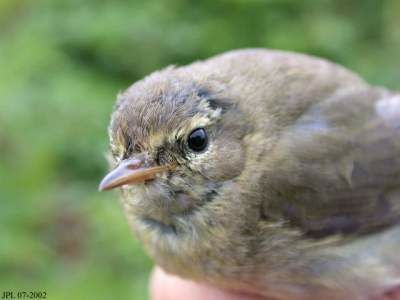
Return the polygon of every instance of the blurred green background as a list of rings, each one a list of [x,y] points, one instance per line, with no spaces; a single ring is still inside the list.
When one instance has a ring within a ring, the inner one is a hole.
[[[46,291],[49,299],[147,299],[147,283],[152,264],[132,237],[117,199],[117,193],[97,193],[97,185],[107,168],[104,157],[107,146],[106,128],[116,94],[148,73],[170,64],[183,64],[231,49],[245,47],[268,47],[299,51],[326,57],[359,72],[372,83],[400,89],[400,0],[361,0],[283,1],[239,0],[227,1],[166,1],[0,0],[0,292],[7,290]]]

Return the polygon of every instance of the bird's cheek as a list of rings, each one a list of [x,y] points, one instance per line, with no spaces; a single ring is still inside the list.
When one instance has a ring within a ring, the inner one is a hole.
[[[229,180],[234,178],[240,175],[244,167],[245,159],[244,151],[242,146],[239,142],[231,141],[222,141],[215,145],[210,153],[207,163],[203,165],[203,174],[207,177],[213,180]]]

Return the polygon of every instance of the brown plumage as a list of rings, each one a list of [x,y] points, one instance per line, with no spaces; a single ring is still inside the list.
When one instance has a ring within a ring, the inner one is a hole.
[[[103,180],[100,189],[122,186],[124,208],[132,228],[156,263],[169,272],[188,278],[230,288],[245,290],[278,299],[369,299],[400,283],[400,186],[400,95],[382,88],[372,87],[350,71],[324,60],[293,53],[256,49],[230,52],[183,67],[169,67],[153,74],[134,84],[119,96],[109,129],[111,148],[116,168]]]

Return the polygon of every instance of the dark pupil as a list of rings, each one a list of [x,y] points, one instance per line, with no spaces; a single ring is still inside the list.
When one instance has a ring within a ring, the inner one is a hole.
[[[207,145],[207,135],[204,129],[200,128],[201,129],[196,129],[192,131],[188,137],[188,147],[194,151],[201,151],[205,149]]]

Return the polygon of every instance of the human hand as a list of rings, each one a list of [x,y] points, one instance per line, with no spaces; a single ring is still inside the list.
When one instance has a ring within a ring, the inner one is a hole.
[[[266,300],[268,299],[252,295],[222,290],[215,287],[186,280],[180,278],[166,273],[158,267],[153,272],[150,282],[150,300],[177,300],[181,299],[202,300]]]

